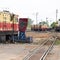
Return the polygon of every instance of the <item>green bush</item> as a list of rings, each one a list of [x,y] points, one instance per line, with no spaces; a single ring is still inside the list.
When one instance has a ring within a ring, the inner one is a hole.
[[[59,45],[60,44],[60,40],[56,40],[55,45]]]

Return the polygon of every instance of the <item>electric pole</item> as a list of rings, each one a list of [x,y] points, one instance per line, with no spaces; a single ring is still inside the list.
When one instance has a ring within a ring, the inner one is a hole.
[[[37,22],[38,12],[36,12],[36,26],[38,22],[38,20]]]
[[[46,22],[48,26],[48,18],[46,16]]]
[[[56,9],[56,23],[57,21],[58,13],[58,9]]]

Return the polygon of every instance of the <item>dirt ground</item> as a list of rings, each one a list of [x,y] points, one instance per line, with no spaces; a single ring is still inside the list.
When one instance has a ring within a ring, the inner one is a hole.
[[[17,60],[15,59],[19,60],[23,60],[24,57],[28,54],[29,54],[29,52],[36,48],[38,45],[25,44],[0,44],[0,60]]]
[[[50,32],[45,33],[47,32],[26,32],[26,36],[28,37],[29,36],[35,38],[49,38],[51,36]]]
[[[27,34],[26,34],[27,36],[32,36],[34,39],[33,39],[36,42],[38,40],[38,43],[40,41],[42,42],[42,40],[52,37],[52,36],[50,32],[47,33],[39,33],[39,32],[36,33],[35,32],[31,32],[31,33],[30,32],[27,32]],[[48,55],[47,57],[46,60],[60,60],[60,45],[55,45],[53,49]],[[60,39],[60,33],[59,32],[57,34],[58,39]],[[41,39],[41,40],[40,40]]]
[[[45,60],[60,60],[60,45],[55,45],[53,49],[48,55]]]
[[[23,58],[28,54],[30,53],[30,51],[34,50],[35,48],[37,48],[39,45],[36,44],[22,44],[22,43],[21,44],[0,44],[0,60],[23,60]],[[38,32],[36,33],[35,32],[26,32],[26,35],[28,37],[28,36],[32,36],[33,37],[34,42],[39,42],[40,43],[42,38],[42,42],[44,39],[49,37],[49,33],[38,33]],[[40,41],[40,42],[39,41]]]
[[[25,44],[21,43],[18,44],[16,43],[16,44],[0,44],[0,60],[23,60],[24,57],[27,56],[30,53],[30,51],[32,51],[35,49],[40,45],[36,44],[36,42],[38,43],[38,42],[41,43],[44,40],[51,37],[51,36],[50,32],[47,33],[44,32],[44,33],[39,33],[39,32],[26,32],[26,35],[27,37],[30,36],[30,37],[33,37],[33,42],[34,42],[33,44],[32,43],[31,44],[25,43]],[[55,46],[54,49],[51,52],[46,59],[48,60],[57,60],[57,59],[60,60],[60,45],[59,46]],[[48,57],[50,57],[48,58]],[[35,44],[34,43],[35,43]],[[53,58],[53,59],[52,59]]]

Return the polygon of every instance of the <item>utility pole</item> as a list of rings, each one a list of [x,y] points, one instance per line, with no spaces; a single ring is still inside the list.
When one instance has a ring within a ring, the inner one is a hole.
[[[38,22],[37,18],[38,16],[38,12],[36,12],[36,26]]]
[[[48,18],[46,16],[46,22],[48,25],[48,19],[47,21]]]
[[[46,23],[48,20],[47,19],[49,18],[46,17]]]
[[[48,28],[50,25],[50,24],[48,20],[48,17],[46,17],[46,21]]]
[[[58,9],[56,9],[56,23],[57,21],[58,13]]]

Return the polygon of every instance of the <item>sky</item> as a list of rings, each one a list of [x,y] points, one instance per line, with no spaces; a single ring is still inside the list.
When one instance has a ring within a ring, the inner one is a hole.
[[[31,18],[34,22],[34,24],[39,23],[41,21],[46,21],[46,17],[49,23],[50,23],[54,21],[56,21],[56,9],[58,9],[57,19],[59,19],[60,17],[60,1],[58,0],[0,0],[0,11],[3,10],[7,10],[15,14],[18,14],[20,18]],[[36,20],[36,13],[38,13],[37,16],[37,23]]]

